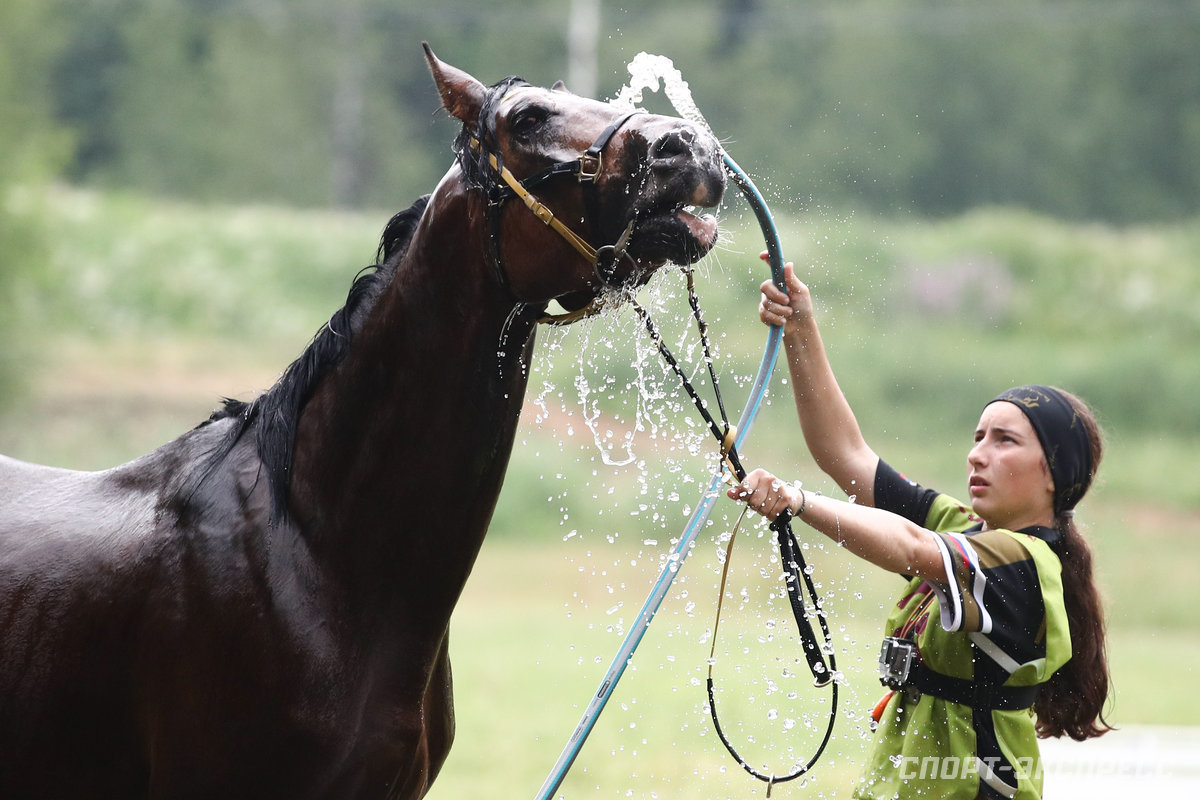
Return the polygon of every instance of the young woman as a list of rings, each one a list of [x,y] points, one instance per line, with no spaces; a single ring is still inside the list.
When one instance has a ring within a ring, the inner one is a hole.
[[[820,496],[757,469],[728,494],[773,521],[784,509],[863,559],[908,579],[886,621],[880,675],[890,690],[875,709],[876,744],[855,798],[1040,798],[1042,779],[1036,738],[1067,735],[1079,741],[1110,730],[1102,715],[1109,686],[1101,605],[1093,580],[1090,549],[1073,522],[1074,508],[1087,491],[1101,458],[1101,435],[1092,412],[1074,395],[1048,386],[1025,386],[1007,390],[984,406],[967,459],[969,506],[909,481],[880,459],[867,443],[830,367],[815,319],[809,290],[786,265],[787,294],[765,281],[759,315],[764,324],[784,326],[785,349],[802,433],[816,462],[855,502]]]

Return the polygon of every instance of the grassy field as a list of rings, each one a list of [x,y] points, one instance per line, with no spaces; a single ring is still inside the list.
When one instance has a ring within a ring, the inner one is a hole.
[[[822,308],[831,357],[869,438],[884,457],[931,485],[960,491],[969,433],[982,402],[1013,382],[1057,382],[1079,391],[1095,403],[1110,435],[1101,481],[1079,512],[1093,542],[1109,610],[1110,653],[1116,690],[1110,719],[1119,724],[1192,724],[1190,693],[1200,661],[1200,585],[1191,575],[1200,559],[1200,488],[1193,456],[1200,439],[1194,417],[1200,382],[1194,352],[1200,329],[1200,240],[1195,225],[1121,230],[1063,223],[997,210],[939,223],[878,221],[809,211],[782,218],[785,250],[798,261]],[[431,797],[525,797],[535,792],[575,724],[698,496],[712,457],[690,411],[627,312],[604,323],[541,335],[526,416],[493,529],[457,614],[452,633],[459,729],[456,747]],[[210,208],[58,189],[47,205],[47,228],[59,232],[45,270],[15,296],[28,352],[15,374],[16,395],[0,399],[0,453],[86,470],[107,467],[150,449],[203,419],[223,396],[249,397],[267,386],[341,301],[355,271],[373,261],[375,239],[389,213],[335,214],[260,208]],[[720,505],[564,788],[568,796],[729,797],[762,791],[722,751],[707,721],[703,683],[717,586],[718,542],[732,527],[732,508]],[[762,528],[751,525],[739,537],[732,608],[722,626],[717,665],[727,726],[747,756],[782,771],[812,748],[825,706],[801,679]],[[814,547],[811,556],[828,601],[844,677],[841,721],[830,753],[805,787],[779,787],[777,796],[845,797],[869,739],[863,720],[879,691],[872,673],[880,619],[897,583],[840,553]],[[731,405],[739,407],[766,333],[752,318],[759,275],[756,238],[733,208],[725,219],[733,243],[702,266],[701,290]],[[780,382],[746,449],[746,460],[827,489],[797,438],[787,388]],[[670,340],[688,358],[680,283],[673,275],[653,284],[645,300],[662,318]]]

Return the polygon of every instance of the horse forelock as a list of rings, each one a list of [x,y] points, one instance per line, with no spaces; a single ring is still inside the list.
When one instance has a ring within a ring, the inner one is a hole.
[[[497,172],[490,164],[488,157],[493,154],[499,157],[499,148],[495,127],[498,106],[506,94],[514,87],[531,85],[519,76],[510,76],[489,87],[475,125],[464,124],[455,140],[453,147],[459,164],[468,185],[486,190],[497,184]],[[478,140],[480,147],[472,147],[472,140]]]
[[[277,524],[286,520],[297,429],[301,413],[321,380],[342,361],[353,342],[354,337],[385,286],[390,282],[401,258],[406,251],[429,200],[426,194],[409,208],[396,214],[386,225],[377,252],[378,263],[359,272],[353,281],[345,303],[318,331],[302,354],[288,366],[275,385],[249,403],[228,398],[201,427],[226,419],[233,419],[233,426],[205,460],[198,465],[181,493],[186,502],[229,454],[247,431],[254,427],[258,454],[269,481],[272,504],[272,521]]]

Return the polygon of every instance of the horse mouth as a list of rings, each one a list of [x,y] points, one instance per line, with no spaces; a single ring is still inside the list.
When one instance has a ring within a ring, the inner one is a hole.
[[[694,207],[690,208],[682,208],[676,213],[675,217],[685,225],[695,245],[702,251],[698,257],[705,255],[713,248],[718,238],[718,228],[716,216],[711,213],[700,213],[701,209]]]
[[[704,213],[702,207],[686,206],[658,212],[644,212],[635,216],[635,225],[627,253],[638,266],[617,282],[626,286],[639,287],[645,284],[658,268],[669,262],[681,265],[690,265],[706,255],[715,245],[718,239],[718,224],[714,214]],[[568,311],[576,311],[590,304],[595,296],[593,291],[581,291],[556,298],[560,305]]]
[[[718,228],[716,216],[703,210],[709,206],[684,205],[680,204],[664,208],[650,209],[636,215],[637,220],[630,243],[629,254],[643,265],[656,267],[668,262],[684,265],[693,264],[711,251],[718,239]]]

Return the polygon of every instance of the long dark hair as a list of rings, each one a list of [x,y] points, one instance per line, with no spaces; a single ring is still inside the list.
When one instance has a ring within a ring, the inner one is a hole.
[[[1069,621],[1072,656],[1042,687],[1035,705],[1037,735],[1042,738],[1068,736],[1078,741],[1102,735],[1112,729],[1103,716],[1110,683],[1107,661],[1105,623],[1100,595],[1093,578],[1093,559],[1090,545],[1075,523],[1073,510],[1057,515],[1055,524],[1062,537],[1054,548],[1061,561],[1064,602]],[[1103,437],[1094,413],[1081,399],[1064,391],[1064,395],[1072,405],[1086,429],[1091,448],[1093,478],[1100,462],[1103,450]]]

